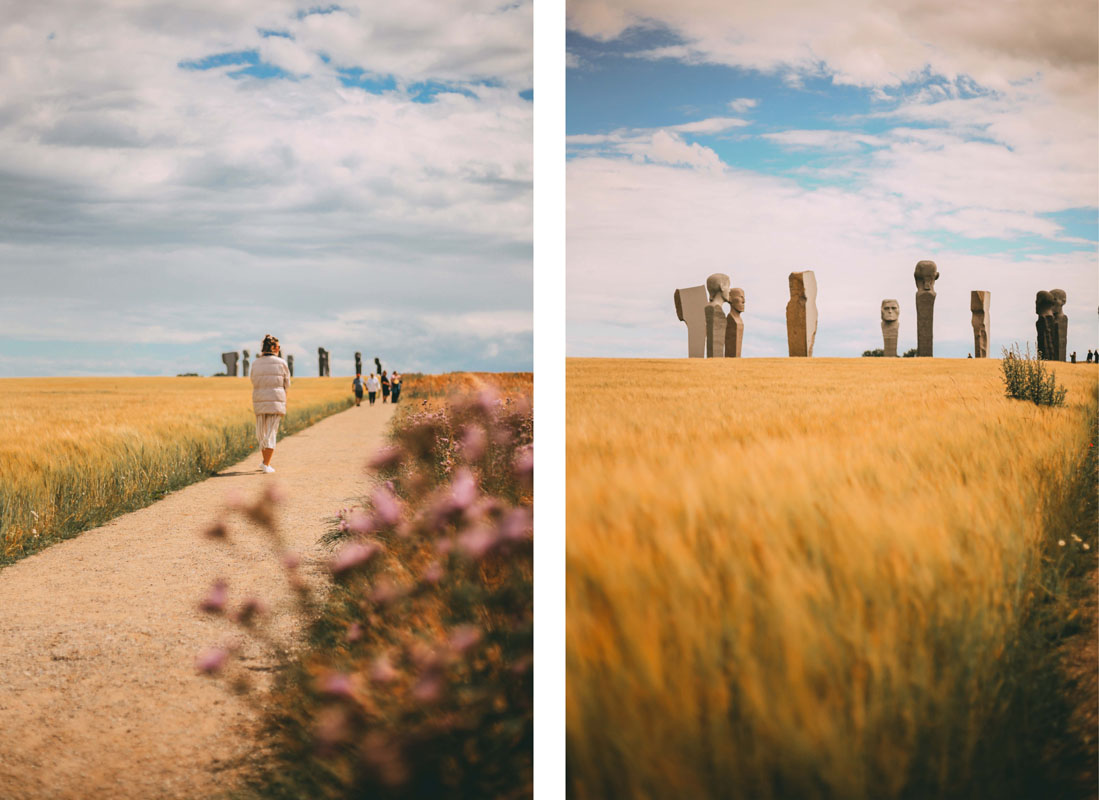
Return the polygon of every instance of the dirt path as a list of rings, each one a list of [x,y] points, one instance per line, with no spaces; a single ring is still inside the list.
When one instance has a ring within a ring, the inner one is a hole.
[[[228,579],[230,602],[254,593],[272,602],[281,629],[293,630],[281,568],[259,533],[235,515],[230,526],[232,549],[202,536],[231,491],[250,499],[272,480],[285,489],[286,499],[277,509],[283,532],[308,563],[324,554],[317,544],[328,517],[366,492],[370,480],[362,466],[381,440],[393,406],[364,404],[326,419],[278,444],[274,459],[275,475],[261,474],[257,455],[147,507],[0,570],[0,798],[103,798],[143,800],[213,797],[232,788],[250,750],[254,713],[217,681],[195,674],[195,653],[229,635],[229,623],[198,611],[197,604],[215,578]],[[265,665],[259,650],[245,648],[246,663],[260,676]]]

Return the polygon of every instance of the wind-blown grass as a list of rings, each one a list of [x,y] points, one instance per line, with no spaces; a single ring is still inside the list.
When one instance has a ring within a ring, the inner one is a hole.
[[[27,555],[55,541],[68,538],[123,513],[150,504],[168,492],[205,477],[243,457],[256,448],[250,381],[230,378],[51,378],[0,380],[0,565]],[[351,396],[346,379],[295,378],[289,393],[288,414],[280,429],[280,439],[350,405]]]
[[[1090,761],[1066,723],[1075,701],[1057,665],[1056,644],[1081,626],[1071,617],[1084,574],[1095,567],[1095,526],[1080,514],[1093,503],[1097,370],[1087,367],[1061,370],[1068,394],[1064,409],[1020,404],[1004,397],[996,360],[815,359],[668,361],[570,360],[567,370],[567,703],[570,791],[577,800],[611,797],[774,798],[1070,797],[1079,792]]]

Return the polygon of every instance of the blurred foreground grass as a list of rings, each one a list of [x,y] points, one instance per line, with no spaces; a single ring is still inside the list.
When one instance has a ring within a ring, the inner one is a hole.
[[[168,492],[205,477],[238,460],[256,448],[250,381],[242,378],[45,378],[0,380],[0,565],[101,524],[123,512],[146,506]],[[295,378],[288,396],[288,413],[279,430],[280,439],[351,405],[349,381],[343,378]]]
[[[576,798],[776,798],[1071,797],[1094,792],[1094,743],[1070,729],[1073,687],[1058,667],[1058,643],[1080,630],[1080,593],[1094,593],[1095,484],[1096,369],[1089,365],[1056,365],[1057,379],[1068,387],[1067,407],[1051,409],[1005,398],[997,360],[887,359],[572,360],[567,365],[567,710],[570,795]]]

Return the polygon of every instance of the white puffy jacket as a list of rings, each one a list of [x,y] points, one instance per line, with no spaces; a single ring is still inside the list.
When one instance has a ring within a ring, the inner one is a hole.
[[[290,374],[287,362],[282,357],[271,355],[258,356],[251,367],[250,376],[253,386],[252,400],[255,414],[286,414],[286,390],[290,385]]]

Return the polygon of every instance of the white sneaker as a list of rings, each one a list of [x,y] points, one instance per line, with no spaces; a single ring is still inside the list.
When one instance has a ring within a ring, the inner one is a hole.
[[[275,469],[272,467],[268,465],[262,465],[262,471],[265,473],[274,473]]]

